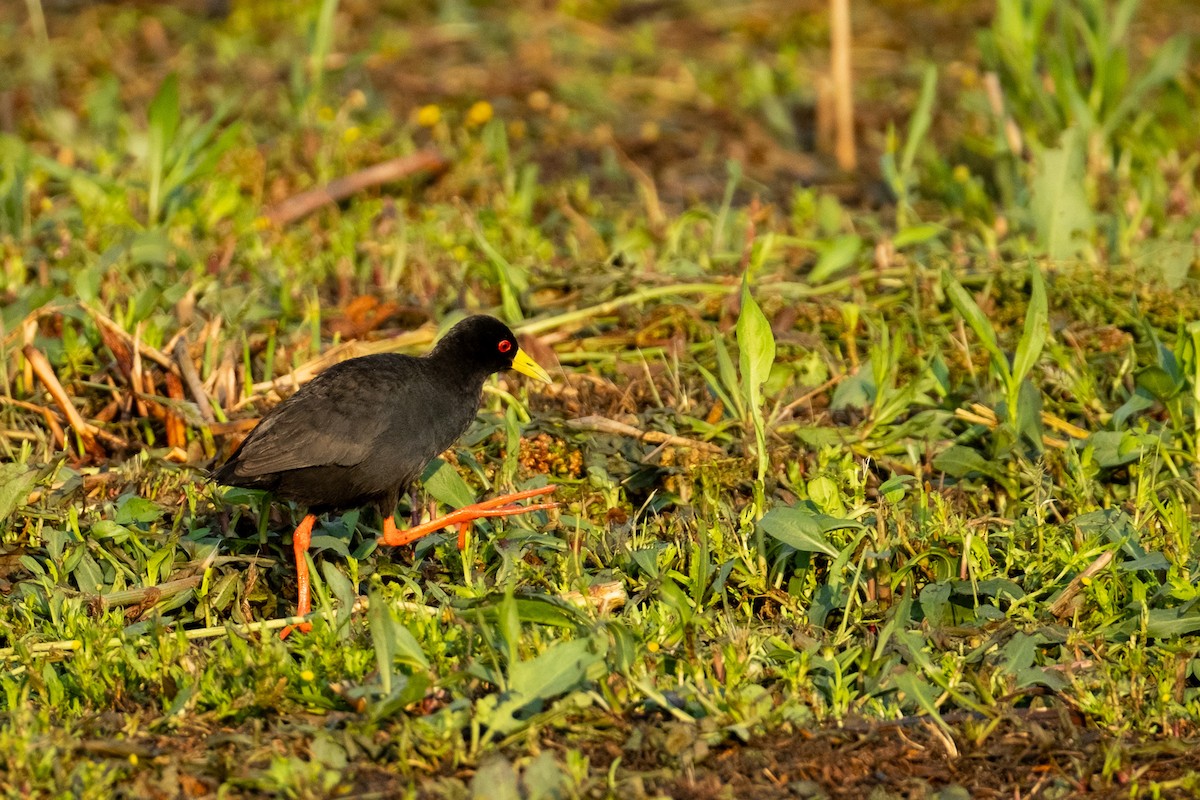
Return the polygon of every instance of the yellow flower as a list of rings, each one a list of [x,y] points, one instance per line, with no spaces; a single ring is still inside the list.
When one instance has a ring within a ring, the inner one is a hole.
[[[352,126],[345,130],[342,135],[343,142],[347,144],[351,144],[356,141],[361,137],[361,129],[356,126]]]
[[[646,644],[646,648],[648,652],[653,653],[657,653],[660,649],[660,645],[655,641],[651,641]]]
[[[416,120],[418,125],[430,128],[438,124],[441,119],[441,112],[439,107],[435,104],[428,104],[420,108],[417,113]]]
[[[962,164],[959,164],[954,167],[952,175],[954,180],[959,183],[966,183],[970,178],[970,172],[968,167]]]
[[[305,682],[312,682],[315,678],[314,671],[307,669],[301,671],[300,675],[300,679]]]
[[[466,120],[467,127],[478,127],[488,122],[493,116],[493,107],[486,101],[478,101],[471,106],[467,113]]]

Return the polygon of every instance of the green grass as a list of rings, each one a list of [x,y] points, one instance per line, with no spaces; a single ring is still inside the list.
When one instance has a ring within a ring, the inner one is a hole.
[[[242,3],[217,20],[182,7],[46,9],[47,42],[38,41],[40,2],[0,9],[0,647],[0,789],[12,796],[142,796],[152,790],[307,797],[391,791],[431,797],[632,797],[669,795],[674,778],[716,770],[710,751],[809,730],[928,717],[965,751],[999,738],[1000,723],[1052,708],[1100,737],[1090,768],[1055,766],[1054,780],[1154,797],[1195,785],[1186,773],[1130,780],[1140,757],[1131,742],[1194,735],[1200,717],[1199,554],[1200,292],[1193,274],[1200,209],[1194,127],[1198,77],[1178,19],[1198,19],[1190,4],[1000,2],[988,23],[969,2],[940,10],[962,24],[952,45],[927,27],[931,12],[895,2],[862,12],[860,53],[889,35],[924,45],[858,64],[864,175],[842,176],[804,148],[827,36],[824,13],[686,3],[659,6],[404,4],[346,2]],[[546,480],[561,484],[559,512],[479,525],[467,549],[438,534],[403,552],[379,552],[372,512],[323,519],[314,534],[315,630],[280,641],[265,622],[291,615],[296,597],[287,539],[296,511],[203,478],[235,442],[223,421],[256,416],[278,398],[264,385],[354,337],[383,341],[412,328],[411,352],[465,311],[494,312],[528,335],[558,382],[544,389],[502,376],[470,431],[425,482],[443,507]],[[450,158],[448,173],[369,190],[282,228],[265,223],[265,210],[287,197],[375,163],[432,146]],[[89,452],[33,371],[25,345],[44,353],[79,414],[105,432]],[[590,414],[704,443],[690,449],[566,424]],[[215,432],[172,366],[181,340],[212,404]],[[615,610],[573,601],[599,585],[627,598]]]

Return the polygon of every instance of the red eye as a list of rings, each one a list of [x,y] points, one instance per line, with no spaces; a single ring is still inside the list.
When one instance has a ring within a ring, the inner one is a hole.
[[[507,340],[501,340],[498,345],[498,349],[500,353],[505,354],[509,352],[512,348],[512,342]]]

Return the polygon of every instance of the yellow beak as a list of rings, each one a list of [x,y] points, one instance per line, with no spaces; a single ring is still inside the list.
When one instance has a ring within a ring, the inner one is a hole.
[[[550,375],[539,365],[522,349],[519,346],[512,362],[512,369],[520,373],[546,383],[552,383]]]

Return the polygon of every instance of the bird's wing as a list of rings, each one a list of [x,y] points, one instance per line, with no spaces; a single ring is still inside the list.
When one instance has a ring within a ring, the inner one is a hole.
[[[241,476],[264,475],[302,468],[331,465],[353,466],[363,462],[378,445],[377,441],[389,427],[389,409],[404,406],[409,383],[402,381],[378,381],[370,373],[344,370],[334,367],[324,373],[267,415],[253,431],[236,454],[235,474]],[[381,395],[386,404],[381,407]]]

